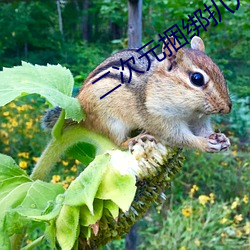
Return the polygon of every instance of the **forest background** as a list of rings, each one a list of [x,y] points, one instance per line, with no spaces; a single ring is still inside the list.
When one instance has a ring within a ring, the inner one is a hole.
[[[249,174],[250,166],[249,145],[250,115],[249,111],[250,101],[250,25],[249,21],[250,11],[250,2],[240,0],[240,7],[234,14],[230,12],[217,0],[222,20],[216,27],[212,21],[205,31],[200,28],[200,37],[204,40],[207,54],[218,64],[225,75],[233,102],[233,110],[230,115],[214,118],[215,127],[230,137],[232,146],[230,151],[219,154],[207,154],[196,151],[184,151],[186,158],[182,171],[173,182],[171,189],[166,191],[165,201],[153,206],[143,219],[137,224],[138,232],[137,249],[248,249],[250,242],[249,201],[250,181]],[[60,64],[69,68],[74,76],[77,90],[90,72],[109,55],[128,46],[128,2],[124,0],[116,1],[107,0],[17,1],[0,1],[0,68],[20,65],[22,60],[35,64]],[[27,103],[27,97],[0,109],[0,153],[12,155],[22,168],[30,172],[30,166],[37,160],[48,139],[48,135],[41,129],[40,119],[47,106],[38,96],[30,96]],[[176,23],[181,27],[182,21],[199,8],[204,8],[203,4],[212,5],[211,0],[195,1],[143,0],[142,11],[142,45],[153,39],[157,40],[158,35]],[[51,177],[52,182],[62,183],[66,187],[74,179],[84,166],[65,157],[58,165],[57,170]],[[107,246],[107,249],[125,249],[124,238]],[[237,1],[224,1],[225,4],[235,10]],[[34,230],[34,239],[39,232]],[[25,240],[32,242],[32,237]]]

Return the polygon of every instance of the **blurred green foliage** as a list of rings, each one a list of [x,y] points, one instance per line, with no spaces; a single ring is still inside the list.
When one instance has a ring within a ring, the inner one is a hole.
[[[249,176],[250,164],[249,152],[250,112],[250,73],[249,69],[250,63],[250,5],[248,0],[241,0],[239,9],[233,14],[228,11],[217,0],[221,15],[221,23],[214,27],[212,22],[207,28],[207,32],[200,29],[200,37],[204,40],[207,52],[222,69],[227,80],[233,102],[233,110],[229,116],[215,116],[215,127],[226,133],[230,138],[232,145],[231,151],[220,154],[207,154],[194,151],[185,151],[186,159],[182,173],[173,182],[172,189],[166,193],[167,200],[162,205],[154,206],[139,224],[139,249],[161,249],[167,245],[171,249],[247,249],[246,243],[250,233],[249,216],[249,204],[246,197],[250,190]],[[62,1],[61,6],[63,26],[63,34],[59,28],[59,17],[55,1],[1,1],[0,8],[0,67],[8,67],[20,64],[21,60],[43,65],[60,63],[71,70],[79,87],[90,71],[109,55],[113,52],[127,47],[127,1],[98,0],[86,1]],[[12,155],[22,168],[29,172],[36,161],[46,143],[48,136],[40,129],[39,120],[47,106],[35,96],[28,98],[30,103],[26,104],[27,99],[22,99],[1,109],[0,136],[0,152]],[[181,26],[183,17],[185,21],[198,8],[203,8],[203,4],[212,5],[211,0],[197,1],[143,0],[143,43],[156,39],[158,34],[175,24]],[[58,165],[50,180],[55,183],[61,183],[66,188],[75,177],[85,167],[78,163],[65,157]],[[122,249],[125,241],[119,241],[109,245],[106,249]],[[199,204],[199,198],[202,194],[210,198],[205,205]],[[223,1],[234,10],[237,1]],[[200,187],[191,198],[190,194],[194,184]],[[215,204],[211,203],[210,193],[215,194]],[[187,216],[189,207],[193,216]],[[83,8],[83,2],[88,2],[87,7]],[[241,214],[243,219],[239,221],[239,217],[234,217]],[[39,233],[34,229],[34,234]],[[176,238],[175,242],[169,241]]]
[[[0,7],[0,68],[18,65],[22,60],[42,65],[59,63],[69,68],[75,77],[76,85],[80,86],[90,72],[111,53],[127,47],[127,29],[128,9],[126,0],[117,1],[105,0],[75,0],[73,1],[61,1],[61,18],[63,26],[61,34],[59,24],[59,16],[56,1],[2,1]],[[215,23],[210,18],[210,25],[206,27],[208,32],[200,28],[200,35],[205,43],[207,53],[211,56],[224,72],[233,101],[233,108],[232,115],[216,118],[218,123],[233,124],[233,131],[246,141],[250,141],[247,137],[250,125],[250,115],[249,111],[250,103],[250,74],[249,70],[250,62],[249,56],[250,50],[250,24],[248,20],[250,13],[250,6],[248,0],[241,0],[239,9],[232,14],[217,0],[222,22],[214,27]],[[143,44],[153,39],[158,40],[158,34],[175,24],[182,28],[182,19],[187,20],[189,15],[199,8],[204,9],[204,2],[209,6],[213,4],[210,0],[202,1],[195,1],[143,0]],[[237,1],[224,1],[231,9],[235,10]],[[217,21],[219,16],[215,9],[212,5]]]
[[[241,143],[238,137],[231,130],[229,125],[217,125],[217,129],[226,130],[232,144],[230,151],[217,154],[209,154],[193,150],[184,150],[185,159],[183,169],[176,177],[172,183],[172,188],[165,191],[165,199],[154,205],[142,220],[138,224],[138,249],[162,249],[181,249],[247,249],[248,239],[250,232],[249,212],[250,166],[249,144]],[[36,95],[24,97],[1,108],[0,139],[0,152],[11,156],[16,160],[20,167],[29,173],[38,159],[49,138],[49,134],[41,130],[40,121],[44,110],[48,107],[43,100]],[[65,188],[82,172],[85,166],[78,161],[70,158],[65,155],[57,164],[51,175],[51,183],[60,183]],[[37,228],[32,228],[25,241],[29,242],[38,237],[42,232]],[[110,244],[103,249],[124,249],[124,239]],[[48,249],[49,245],[45,243],[39,250]]]
[[[59,63],[68,66],[75,76],[79,83],[86,78],[88,73],[112,52],[127,47],[127,1],[96,0],[88,1],[84,0],[61,1],[61,14],[63,26],[63,34],[59,29],[59,18],[56,1],[19,1],[1,1],[0,10],[0,67],[19,65],[21,60],[39,64],[55,64]],[[200,36],[205,40],[206,51],[221,67],[229,84],[232,95],[247,97],[250,92],[249,56],[250,40],[250,24],[248,20],[250,13],[250,8],[248,0],[241,0],[239,9],[232,14],[217,0],[221,16],[221,23],[214,27],[215,21],[211,21],[206,31],[200,29]],[[158,34],[175,24],[182,26],[182,18],[186,21],[193,12],[199,8],[204,9],[203,3],[212,6],[211,0],[195,1],[143,0],[143,43],[156,39]],[[237,0],[232,1],[224,1],[231,9],[235,9]],[[85,1],[88,6],[83,7]],[[218,20],[218,13],[214,14]]]

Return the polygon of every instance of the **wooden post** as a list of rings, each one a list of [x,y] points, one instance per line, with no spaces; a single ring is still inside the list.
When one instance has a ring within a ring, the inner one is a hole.
[[[142,0],[128,0],[128,44],[128,48],[137,48],[141,47],[142,39]]]
[[[82,0],[82,13],[83,11],[82,18],[82,39],[86,41],[90,40],[89,39],[89,27],[88,29],[89,21],[88,11],[89,5],[89,0]]]
[[[141,47],[142,43],[142,0],[128,0],[128,48],[137,48]],[[136,223],[131,229],[127,236],[126,237],[125,249],[128,250],[136,250],[137,232],[137,228]]]
[[[60,4],[61,4],[60,0],[58,0],[56,1],[57,5],[57,7],[59,22],[59,29],[62,36],[63,36],[63,23],[62,19],[61,8]]]
[[[134,224],[131,228],[129,233],[127,234],[125,242],[125,249],[128,250],[136,250],[137,236],[137,224]]]

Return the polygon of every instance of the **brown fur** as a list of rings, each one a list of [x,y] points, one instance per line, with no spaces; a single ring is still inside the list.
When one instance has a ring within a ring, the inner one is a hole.
[[[204,45],[201,39],[196,37],[190,45],[196,49],[179,49],[177,53],[173,53],[172,57],[159,62],[150,57],[152,65],[149,71],[142,74],[133,74],[131,83],[126,83],[116,90],[104,98],[100,100],[100,97],[121,83],[120,80],[120,71],[111,68],[109,65],[117,65],[121,57],[124,61],[132,56],[136,59],[136,63],[131,65],[141,71],[145,71],[148,63],[145,57],[138,59],[140,55],[134,50],[125,50],[111,56],[97,67],[87,78],[78,96],[78,98],[87,115],[87,118],[84,124],[88,128],[106,135],[113,140],[116,144],[121,145],[128,137],[131,130],[138,129],[146,130],[160,141],[165,144],[183,147],[195,147],[208,152],[220,151],[222,147],[221,142],[214,145],[208,137],[213,133],[208,115],[212,113],[226,113],[230,112],[231,104],[224,77],[218,67],[208,56],[203,53]],[[197,71],[203,71],[207,80],[205,85],[201,87],[194,86],[190,81],[189,76],[190,72]],[[94,84],[91,83],[107,71],[109,69],[111,73]],[[124,72],[125,79],[129,78],[127,68]]]

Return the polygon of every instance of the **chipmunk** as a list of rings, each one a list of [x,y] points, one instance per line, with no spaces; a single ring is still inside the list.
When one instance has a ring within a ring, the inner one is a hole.
[[[167,39],[168,47],[161,50],[168,56],[170,48],[172,55],[159,62],[152,56],[137,58],[143,53],[134,49],[129,49],[113,54],[93,70],[87,77],[77,97],[86,114],[86,120],[82,122],[83,126],[107,136],[116,144],[120,146],[127,146],[133,139],[128,139],[131,131],[137,129],[143,130],[147,134],[153,136],[156,140],[166,145],[181,147],[190,147],[209,152],[217,152],[229,148],[230,142],[224,134],[214,132],[210,121],[210,114],[226,114],[230,112],[232,106],[227,87],[224,77],[217,65],[204,53],[205,47],[202,39],[196,36],[191,39],[191,48],[179,48],[180,44],[175,45],[177,53]],[[130,73],[128,67],[124,67],[123,73],[125,82],[122,86],[103,98],[99,98],[121,83],[121,75],[117,67],[121,68],[120,57],[125,61],[132,56],[135,58],[135,63],[130,62],[131,67],[139,71],[146,71],[142,74],[134,72],[130,84],[128,80]],[[109,69],[110,73],[95,82],[101,76]],[[151,65],[147,72],[149,60]],[[174,45],[174,40],[170,38]]]

